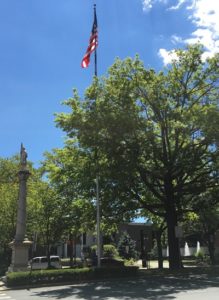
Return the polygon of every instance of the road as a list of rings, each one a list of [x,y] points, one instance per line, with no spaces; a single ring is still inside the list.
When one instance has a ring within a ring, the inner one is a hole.
[[[198,300],[196,299],[203,300],[209,299],[214,300],[219,300],[219,277],[210,278],[202,275],[195,275],[197,276],[178,278],[169,276],[164,278],[159,277],[131,279],[114,280],[103,282],[94,282],[79,284],[60,286],[35,288],[18,290],[12,290],[0,291],[0,300],[40,300],[48,299],[83,300],[130,300],[128,299],[141,300],[145,299],[152,300]]]

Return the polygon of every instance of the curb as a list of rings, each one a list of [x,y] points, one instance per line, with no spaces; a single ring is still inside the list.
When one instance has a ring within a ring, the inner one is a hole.
[[[0,292],[6,290],[8,290],[8,288],[6,287],[4,282],[2,281],[0,281]]]

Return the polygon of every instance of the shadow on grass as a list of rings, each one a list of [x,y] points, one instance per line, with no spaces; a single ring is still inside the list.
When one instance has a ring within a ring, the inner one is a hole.
[[[97,299],[106,300],[110,298],[113,298],[121,300],[138,299],[138,300],[145,299],[153,299],[160,300],[175,299],[177,293],[192,290],[196,290],[205,289],[211,287],[219,287],[219,268],[198,268],[194,269],[188,269],[176,272],[171,272],[167,270],[161,271],[156,270],[156,271],[147,270],[141,271],[137,278],[127,279],[121,279],[109,280],[101,282],[93,282],[81,284],[76,284],[63,287],[55,287],[46,291],[40,292],[32,290],[31,296],[36,296],[47,297],[55,299],[64,299],[70,297],[73,299],[81,299],[90,300]]]

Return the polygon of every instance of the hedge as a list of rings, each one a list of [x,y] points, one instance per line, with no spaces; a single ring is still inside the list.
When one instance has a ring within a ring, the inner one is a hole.
[[[26,272],[16,272],[8,273],[6,277],[6,285],[9,287],[28,286],[32,286],[40,284],[46,284],[66,282],[70,283],[75,282],[87,281],[95,279],[100,279],[120,277],[124,277],[129,276],[136,275],[138,267],[134,266],[127,267],[116,267],[86,268],[70,269],[48,270],[37,270]]]

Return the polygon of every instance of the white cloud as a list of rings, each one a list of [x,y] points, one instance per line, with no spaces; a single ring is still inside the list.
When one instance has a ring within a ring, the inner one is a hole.
[[[168,7],[168,10],[178,10],[184,3],[188,1],[189,0],[178,0],[178,1],[177,5],[173,6],[172,5],[169,9]]]
[[[167,0],[142,0],[143,11],[146,12],[150,11],[156,3],[161,3],[165,4],[169,1]]]
[[[191,44],[199,42],[205,46],[208,51],[212,51],[215,50],[215,42],[214,35],[211,30],[210,30],[207,28],[200,28],[198,29],[192,33],[192,37],[185,39],[185,42],[189,44]]]
[[[148,10],[152,9],[153,4],[153,0],[142,0],[143,10],[144,11],[150,11]]]
[[[187,43],[194,43],[199,42],[205,46],[206,50],[205,56],[209,55],[210,56],[214,55],[215,53],[219,52],[219,44],[218,46],[219,40],[219,7],[215,0],[197,0],[195,4],[189,8],[193,12],[190,18],[197,28],[194,32],[192,32],[191,36],[184,41]]]
[[[168,4],[170,0],[141,0],[142,2],[143,11],[147,12],[151,10],[155,4],[159,3],[162,4]],[[167,10],[176,10],[180,8],[183,4],[187,2],[191,2],[191,0],[178,0],[178,3],[174,6],[169,7]],[[194,1],[196,0],[192,0]]]
[[[179,10],[186,6],[186,10],[190,12],[188,19],[195,25],[196,29],[187,37],[183,39],[175,34],[171,36],[171,42],[175,45],[182,43],[186,44],[199,43],[203,44],[206,50],[202,58],[210,57],[216,53],[219,53],[219,6],[216,0],[178,0],[176,5],[170,7],[166,10],[172,11]],[[168,0],[142,0],[143,11],[147,12],[153,9],[154,5],[159,3],[168,5],[167,4],[171,2]],[[158,53],[160,57],[162,57],[165,64],[169,61],[171,54],[169,57],[168,53],[171,52],[164,49],[160,49]]]
[[[194,9],[196,4],[196,0],[188,0],[189,4],[186,8],[189,10],[190,9]]]
[[[179,0],[177,5],[170,8],[167,10],[174,10],[179,9],[184,3],[188,4],[186,8],[190,13],[189,18],[195,26],[196,28],[188,37],[183,40],[182,38],[176,35],[172,35],[171,40],[173,44],[185,43],[188,44],[200,43],[203,44],[206,50],[203,56],[203,59],[213,56],[215,53],[219,53],[219,6],[216,0]],[[159,56],[162,57],[164,64],[169,63],[168,57],[168,53],[172,52],[165,49],[160,49],[158,53]]]
[[[177,60],[177,56],[175,52],[173,51],[167,51],[166,49],[162,48],[161,48],[158,53],[159,56],[163,59],[163,63],[166,65],[170,63],[174,60]]]
[[[172,35],[171,37],[171,41],[173,44],[177,44],[182,43],[184,42],[182,38],[182,37],[176,35]]]

